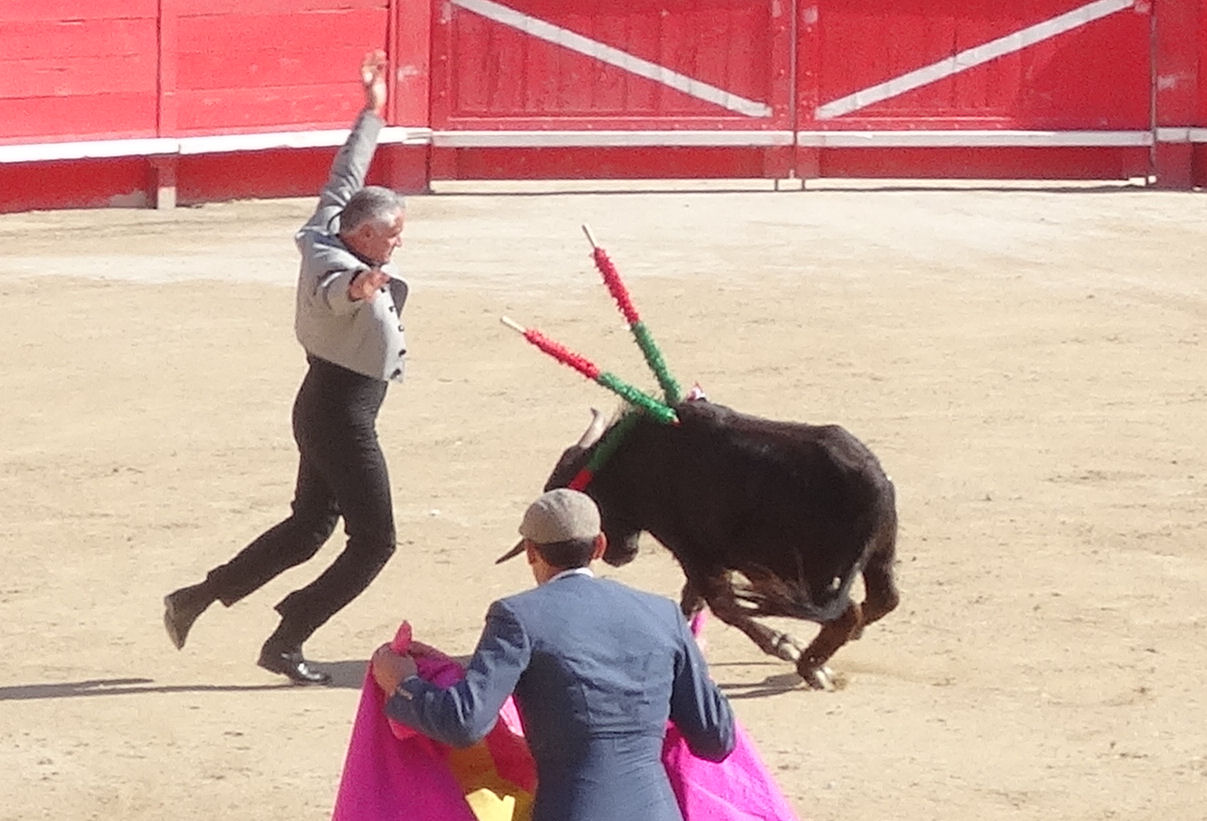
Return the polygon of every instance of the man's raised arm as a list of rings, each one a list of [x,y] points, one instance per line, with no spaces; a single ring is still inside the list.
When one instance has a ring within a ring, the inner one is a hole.
[[[377,144],[377,139],[384,122],[383,116],[387,97],[386,75],[388,66],[384,50],[377,50],[366,54],[360,68],[365,100],[364,107],[358,116],[346,141],[334,159],[328,180],[321,193],[318,207],[306,226],[326,229],[331,218],[345,206],[352,195],[362,187]]]

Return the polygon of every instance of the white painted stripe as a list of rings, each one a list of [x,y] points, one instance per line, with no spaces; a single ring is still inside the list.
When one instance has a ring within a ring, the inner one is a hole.
[[[433,131],[427,128],[391,127],[383,130],[379,144],[433,145],[446,148],[502,147],[521,148],[562,147],[640,147],[644,146],[753,147],[791,146],[794,140],[802,147],[822,148],[965,147],[1115,147],[1148,146],[1154,143],[1207,143],[1207,127],[1164,127],[1151,131],[870,130],[809,131],[702,131],[668,130],[625,131],[611,130],[520,131]],[[0,163],[181,155],[258,150],[275,147],[292,148],[319,147],[341,145],[348,132],[309,132],[323,136],[311,140],[298,138],[296,133],[239,135],[187,138],[157,138],[0,146]]]
[[[285,148],[289,149],[340,146],[345,142],[349,134],[349,129],[231,135],[216,135],[179,138],[180,154],[185,155],[261,150]],[[382,129],[378,139],[378,144],[426,144],[430,141],[431,129],[411,129],[403,127],[387,127]]]
[[[493,130],[489,131],[435,131],[432,136],[432,144],[437,147],[460,148],[499,147],[615,147],[690,146],[707,147],[792,146],[794,133],[789,131],[710,130],[575,130],[541,131]]]
[[[0,163],[34,162],[48,160],[67,160],[97,158],[113,158],[127,156],[151,156],[177,153],[177,140],[169,138],[146,138],[142,139],[131,139],[50,143],[0,146]]]
[[[1187,143],[1191,142],[1191,128],[1163,127],[1158,127],[1156,130],[1156,138],[1158,142],[1165,143]]]
[[[288,132],[172,138],[155,138],[10,145],[0,145],[0,163],[39,162],[45,161],[126,157],[186,155],[251,151],[279,148],[299,148],[341,146],[349,134],[349,129],[326,131]],[[432,133],[430,128],[392,126],[383,128],[378,140],[379,144],[430,145]]]
[[[677,90],[693,97],[750,117],[769,117],[772,113],[771,107],[764,103],[747,99],[706,83],[565,29],[490,0],[452,0],[453,4],[534,37],[568,49]]]
[[[801,131],[796,134],[797,144],[806,147],[833,148],[950,147],[1120,147],[1153,145],[1152,131],[1031,131],[1009,130],[873,130],[843,131]]]
[[[1135,0],[1096,0],[1074,10],[976,47],[960,52],[953,56],[879,84],[824,104],[817,109],[816,117],[820,120],[838,117],[967,70],[1005,55],[1013,53],[1132,6]]]

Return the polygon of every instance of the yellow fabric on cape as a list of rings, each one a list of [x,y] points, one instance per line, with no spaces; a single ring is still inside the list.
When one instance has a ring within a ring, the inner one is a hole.
[[[468,748],[449,750],[448,766],[464,792],[465,798],[478,821],[530,821],[533,796],[499,775],[489,749],[483,741]]]

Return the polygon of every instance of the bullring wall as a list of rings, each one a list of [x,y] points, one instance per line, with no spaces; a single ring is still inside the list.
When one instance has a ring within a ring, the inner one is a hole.
[[[898,0],[632,0],[623,4],[584,0],[186,0],[0,0],[0,211],[58,207],[167,206],[243,197],[310,195],[317,187],[360,102],[356,66],[366,48],[386,48],[395,71],[374,180],[405,191],[423,191],[442,180],[565,178],[817,178],[1136,179],[1166,188],[1189,188],[1207,183],[1206,0]]]

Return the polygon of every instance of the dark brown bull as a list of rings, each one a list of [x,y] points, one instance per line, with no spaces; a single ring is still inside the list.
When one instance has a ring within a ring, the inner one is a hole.
[[[674,554],[687,577],[680,604],[686,616],[697,612],[706,603],[718,618],[742,631],[767,653],[795,663],[798,674],[812,687],[829,690],[834,680],[825,663],[846,641],[860,637],[863,628],[893,610],[900,600],[893,576],[897,522],[894,487],[869,449],[842,427],[772,421],[740,413],[706,401],[685,401],[675,407],[680,423],[668,426],[642,415],[584,490],[599,504],[608,545],[604,560],[620,566],[636,557],[640,532],[647,531]],[[606,428],[601,415],[596,416],[578,444],[565,451],[545,488],[564,487],[586,463]],[[753,620],[767,616],[800,618],[821,624],[821,630],[809,646]],[[861,605],[850,600],[851,586],[861,573],[866,597]]]

